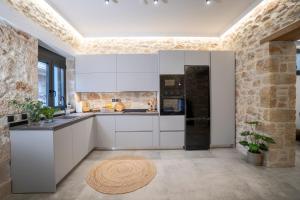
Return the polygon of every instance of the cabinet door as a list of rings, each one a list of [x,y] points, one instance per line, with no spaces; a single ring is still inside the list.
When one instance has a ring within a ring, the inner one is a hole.
[[[93,118],[89,118],[89,119],[84,120],[77,123],[71,126],[73,134],[73,162],[74,166],[82,160],[90,151],[93,147],[94,146],[92,141],[94,141],[93,128]]]
[[[159,75],[156,73],[118,73],[117,76],[117,90],[120,91],[158,91],[159,85]]]
[[[163,148],[183,148],[184,144],[184,133],[183,131],[173,132],[169,131],[171,132],[161,132],[160,135],[160,147]]]
[[[229,146],[235,144],[235,60],[233,52],[212,52],[211,55],[211,146]]]
[[[185,51],[185,65],[206,65],[210,66],[210,52],[208,51]]]
[[[185,128],[185,119],[183,115],[181,116],[160,116],[160,131],[183,131]]]
[[[54,149],[55,169],[55,180],[57,184],[73,167],[73,148],[72,143],[73,145],[73,130],[70,126],[65,128],[58,130],[54,132]]]
[[[76,73],[87,73],[112,72],[116,72],[116,55],[80,55],[82,56],[77,56],[75,62],[76,69]]]
[[[116,132],[116,148],[123,149],[136,149],[151,148],[152,146],[153,136],[152,132]]]
[[[159,62],[160,74],[184,74],[184,51],[160,51],[159,54]]]
[[[151,131],[152,133],[153,127],[152,116],[116,116],[116,131],[122,131],[126,132],[135,131]]]
[[[115,117],[113,116],[96,116],[96,148],[98,148],[111,149],[115,147]]]
[[[76,74],[76,91],[79,92],[112,92],[116,91],[116,73],[93,73],[91,74]]]
[[[131,72],[135,73],[136,72],[153,73],[157,73],[158,71],[158,55],[154,54],[132,54],[128,55],[118,55],[117,58],[117,72]]]

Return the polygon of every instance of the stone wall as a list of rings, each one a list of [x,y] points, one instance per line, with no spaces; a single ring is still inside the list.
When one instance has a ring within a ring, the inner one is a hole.
[[[278,30],[300,19],[300,0],[266,0],[261,4],[243,21],[222,38],[223,42],[223,49],[228,49],[236,51],[236,108],[237,142],[240,140],[239,133],[248,128],[244,123],[246,120],[258,120],[262,122],[262,126],[259,129],[274,137],[277,143],[276,145],[272,145],[266,164],[267,166],[278,167],[286,167],[295,165],[294,156],[295,152],[294,148],[295,134],[295,58],[296,50],[293,42],[275,42],[260,44],[260,40]],[[237,148],[242,148],[238,144]]]
[[[0,21],[0,86],[0,200],[4,196],[9,193],[11,188],[10,183],[10,148],[9,133],[6,115],[8,114],[12,114],[16,111],[12,107],[8,106],[8,101],[11,99],[24,99],[25,97],[36,98],[37,96],[37,65],[38,45],[38,41],[27,34],[23,32],[16,30],[9,25],[2,21]]]

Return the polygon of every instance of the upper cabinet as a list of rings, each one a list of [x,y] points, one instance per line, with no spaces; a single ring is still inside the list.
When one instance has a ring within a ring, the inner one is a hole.
[[[184,74],[184,51],[160,51],[159,54],[160,73],[161,74]]]
[[[184,65],[205,65],[210,66],[210,52],[208,51],[185,51],[185,56]]]
[[[133,73],[157,73],[158,71],[158,55],[154,54],[126,54],[124,55],[117,55],[117,72],[120,73],[128,73],[126,72]]]
[[[117,60],[116,55],[82,55],[76,57],[76,73],[100,73],[105,72],[103,73],[110,72],[116,72],[117,66]]]
[[[117,91],[159,91],[159,77],[158,73],[117,73]]]
[[[184,74],[184,66],[187,65],[206,65],[210,66],[210,52],[208,51],[160,51],[159,54],[160,74]]]

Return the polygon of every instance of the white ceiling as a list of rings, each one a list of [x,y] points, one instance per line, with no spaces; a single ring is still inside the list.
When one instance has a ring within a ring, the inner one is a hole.
[[[218,37],[250,10],[263,0],[212,0],[212,5],[206,5],[204,0],[160,0],[157,6],[153,6],[153,0],[111,0],[108,6],[104,4],[104,0],[46,0],[49,4],[85,37],[118,37],[157,36],[183,36],[206,37]]]

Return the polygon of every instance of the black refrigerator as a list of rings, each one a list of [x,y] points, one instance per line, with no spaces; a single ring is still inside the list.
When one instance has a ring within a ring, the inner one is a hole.
[[[184,90],[185,94],[186,110],[186,117],[185,148],[187,150],[206,150],[210,148],[210,77],[210,73],[209,66],[185,66],[185,76],[184,80],[185,86]]]

